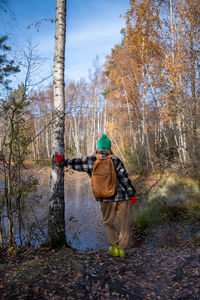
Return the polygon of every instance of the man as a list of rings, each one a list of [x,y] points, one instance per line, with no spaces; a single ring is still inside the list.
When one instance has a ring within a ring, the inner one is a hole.
[[[62,166],[65,166],[74,170],[79,171],[87,172],[90,177],[92,178],[94,174],[93,173],[94,166],[100,161],[102,163],[108,159],[112,161],[116,175],[117,185],[116,183],[116,188],[112,195],[108,197],[95,197],[100,203],[104,226],[106,234],[108,241],[111,245],[108,251],[110,255],[115,256],[125,257],[125,250],[128,246],[129,242],[129,213],[130,203],[133,204],[136,199],[135,194],[136,192],[129,178],[126,170],[122,162],[117,156],[113,155],[111,148],[111,141],[104,133],[98,141],[97,146],[97,150],[95,155],[87,156],[82,158],[64,159],[65,158],[58,155],[54,156],[54,161]],[[100,186],[100,190],[102,189],[106,189],[103,183],[107,181],[106,177],[102,179],[102,186]],[[114,225],[115,217],[119,228],[119,234]],[[95,194],[94,189],[93,192]]]

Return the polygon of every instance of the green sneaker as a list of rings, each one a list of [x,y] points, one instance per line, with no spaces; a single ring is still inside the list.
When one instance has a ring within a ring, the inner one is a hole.
[[[119,255],[121,258],[125,257],[126,253],[125,255],[125,250],[120,248],[118,249]]]
[[[116,257],[119,256],[119,251],[117,245],[113,245],[109,247],[108,252],[109,254]]]

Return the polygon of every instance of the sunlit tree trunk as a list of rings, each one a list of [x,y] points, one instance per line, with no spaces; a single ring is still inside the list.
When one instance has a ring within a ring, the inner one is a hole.
[[[48,117],[46,113],[45,118],[45,124],[46,128],[45,133],[45,137],[46,151],[46,157],[48,157],[49,159],[50,155],[49,138],[49,132],[48,123],[48,119],[47,119]]]
[[[78,112],[76,116],[73,118],[74,122],[74,141],[76,150],[76,154],[79,158],[80,154],[80,112]]]
[[[35,143],[33,140],[32,145],[32,151],[33,159],[36,160],[36,154]]]
[[[38,128],[37,123],[37,116],[34,121],[35,125],[34,123],[35,129],[35,134],[37,137],[35,140],[35,145],[36,153],[36,157],[39,158],[39,153],[40,155],[39,150],[39,136],[36,135],[38,135],[38,131],[37,126]]]
[[[95,144],[96,138],[95,140],[96,132],[96,105],[95,98],[93,98],[93,102],[92,117],[92,130],[91,134],[92,140],[91,138],[92,142],[91,151],[94,152],[95,148]]]
[[[145,147],[146,145],[146,154],[147,166],[148,170],[149,168],[148,164],[150,163],[152,169],[154,170],[154,167],[151,152],[149,142],[148,128],[146,118],[146,102],[145,79],[145,70],[144,66],[145,66],[144,58],[144,54],[145,42],[143,37],[142,48],[141,59],[143,63],[142,68],[142,79],[143,81],[141,85],[141,90],[142,96],[141,94],[142,102],[142,140]]]
[[[64,141],[65,107],[64,77],[64,69],[65,47],[66,21],[66,0],[57,0],[56,11],[56,28],[55,35],[54,70],[54,83],[53,81],[54,97],[53,118],[54,118],[52,134],[52,155],[57,155],[55,154],[64,155]],[[51,247],[55,248],[60,247],[66,244],[65,227],[65,218],[64,211],[65,213],[64,190],[64,169],[53,162],[52,163],[50,186],[49,220],[48,225],[48,233],[51,245]]]
[[[197,65],[198,55],[195,54],[195,52],[198,53],[198,47],[195,48],[195,42],[194,44],[195,38],[193,19],[190,22],[190,29],[189,38],[190,46],[189,45],[190,60],[191,64],[190,71],[191,92],[192,100],[192,111],[193,121],[192,119],[193,138],[194,142],[198,142],[198,105],[197,88],[196,89],[198,78],[196,74],[197,70],[198,69],[194,66]],[[195,160],[199,161],[199,155],[198,146],[194,147]]]
[[[124,93],[126,101],[127,107],[128,116],[129,122],[130,131],[130,135],[132,139],[133,144],[135,140],[134,132],[133,131],[132,116],[131,118],[130,106],[126,90],[124,80],[124,78],[122,78],[123,88]]]
[[[106,132],[106,128],[107,118],[107,104],[108,100],[105,96],[104,102],[104,106],[103,117],[103,128],[104,132]]]

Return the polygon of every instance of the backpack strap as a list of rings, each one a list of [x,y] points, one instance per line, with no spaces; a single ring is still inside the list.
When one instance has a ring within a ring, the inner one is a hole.
[[[95,154],[96,159],[100,159],[98,160],[103,159],[105,159],[109,157],[110,158],[114,156],[115,155],[110,155],[112,154],[105,156],[107,157],[102,158],[100,154]]]
[[[99,154],[95,154],[96,159],[99,160],[101,159],[101,156]]]

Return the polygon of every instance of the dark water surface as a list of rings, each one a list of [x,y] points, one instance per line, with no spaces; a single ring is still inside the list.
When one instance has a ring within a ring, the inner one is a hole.
[[[100,208],[100,204],[94,199],[91,188],[90,180],[87,174],[83,173],[76,173],[66,176],[65,181],[65,203],[66,207],[65,211],[66,227],[67,241],[74,247],[78,249],[85,249],[89,248],[96,249],[103,249],[109,247],[105,236]]]
[[[73,247],[80,250],[93,249],[106,249],[108,245],[103,228],[100,204],[94,199],[91,188],[90,179],[86,173],[75,172],[70,170],[71,171],[65,173],[65,212],[66,230],[67,242]],[[38,197],[30,193],[28,196],[28,202],[24,216],[24,220],[23,244],[30,240],[31,245],[37,246],[45,240],[47,233],[47,226],[48,208],[50,173],[50,168],[46,167],[38,170],[35,166],[26,172],[26,176],[33,175],[39,178],[39,186],[37,194],[42,196]],[[17,243],[20,243],[18,235],[18,225],[16,221],[15,225],[16,229],[16,235]],[[8,224],[7,219],[4,217],[4,225],[7,230]],[[4,182],[0,180],[0,189],[4,188]],[[5,211],[3,215],[7,215]]]

